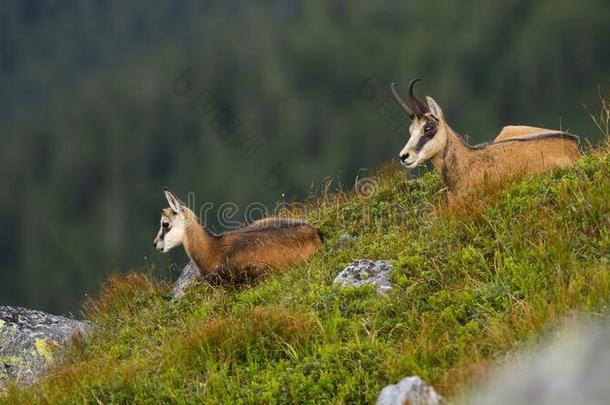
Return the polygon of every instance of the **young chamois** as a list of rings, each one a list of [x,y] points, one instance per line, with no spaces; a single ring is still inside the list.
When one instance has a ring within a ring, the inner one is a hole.
[[[266,218],[255,222],[250,226],[218,235],[212,234],[201,225],[195,213],[181,202],[172,191],[167,188],[163,191],[170,207],[161,211],[160,229],[154,241],[155,248],[164,253],[177,246],[182,245],[190,259],[197,265],[206,280],[213,282],[238,282],[263,275],[269,270],[304,262],[313,255],[322,244],[322,235],[317,229],[306,223],[294,219]]]
[[[409,85],[410,105],[403,101],[396,91],[396,82],[391,85],[393,95],[411,119],[409,140],[399,155],[402,165],[410,169],[431,160],[435,169],[440,173],[449,190],[451,198],[468,196],[482,183],[497,183],[512,176],[536,174],[547,171],[557,166],[570,166],[580,157],[578,137],[566,132],[526,126],[514,126],[506,127],[494,142],[473,146],[469,145],[454,131],[447,125],[443,111],[435,100],[426,96],[427,106],[413,95],[413,86],[419,79],[415,79]]]

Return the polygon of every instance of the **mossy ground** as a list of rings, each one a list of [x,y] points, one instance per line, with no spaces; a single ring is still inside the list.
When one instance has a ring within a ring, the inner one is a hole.
[[[85,314],[95,325],[92,334],[75,342],[49,376],[38,385],[23,389],[12,387],[0,402],[29,404],[134,403],[373,403],[382,387],[415,373],[434,386],[449,398],[466,389],[493,364],[527,344],[534,343],[571,313],[605,313],[610,294],[610,157],[606,151],[599,150],[583,158],[575,167],[514,183],[485,200],[472,200],[466,210],[447,207],[439,178],[431,172],[416,180],[408,180],[401,169],[389,167],[379,173],[373,195],[339,194],[326,196],[309,206],[308,218],[322,229],[328,238],[324,248],[307,264],[268,277],[256,283],[229,289],[198,285],[179,301],[169,300],[170,283],[155,280],[146,270],[109,278],[98,298],[86,303]],[[344,290],[333,288],[332,281],[338,271],[357,258],[391,259],[396,269],[393,292],[380,299],[372,289]],[[337,241],[344,232],[356,236],[352,244],[342,247]]]

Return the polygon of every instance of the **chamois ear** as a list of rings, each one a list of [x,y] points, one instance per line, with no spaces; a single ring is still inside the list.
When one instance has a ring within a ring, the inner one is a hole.
[[[432,97],[428,96],[426,96],[427,103],[430,111],[438,120],[443,121],[444,121],[444,116],[443,112],[441,108],[438,104]]]
[[[165,187],[164,189],[164,193],[167,200],[171,209],[176,213],[180,213],[182,210],[183,204],[180,200],[169,188]]]

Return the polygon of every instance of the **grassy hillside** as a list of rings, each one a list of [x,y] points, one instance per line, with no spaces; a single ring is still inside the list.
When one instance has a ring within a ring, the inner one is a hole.
[[[169,283],[155,280],[145,271],[110,278],[97,298],[86,303],[85,314],[95,324],[92,335],[75,342],[47,379],[30,389],[11,388],[4,403],[201,403],[334,403],[373,402],[383,386],[415,373],[431,383],[445,396],[456,395],[494,363],[553,329],[562,317],[575,311],[594,312],[605,311],[610,295],[610,154],[602,147],[571,168],[512,184],[483,204],[479,198],[465,209],[448,211],[439,178],[432,172],[416,180],[406,180],[403,171],[392,166],[381,171],[367,196],[352,194],[327,195],[310,206],[307,216],[324,230],[328,243],[311,262],[251,285],[228,290],[200,284],[178,302],[169,300]],[[331,287],[336,272],[356,258],[389,258],[396,268],[394,289],[386,298],[378,298],[373,289],[341,290]],[[342,247],[337,241],[344,232],[356,237],[351,245]]]
[[[348,184],[365,168],[374,168],[397,153],[405,141],[406,117],[391,97],[389,83],[398,81],[405,96],[410,79],[424,77],[415,91],[421,96],[429,93],[441,104],[452,127],[475,143],[490,139],[501,124],[530,123],[551,128],[563,127],[594,138],[589,120],[580,105],[596,105],[598,83],[605,92],[610,86],[610,0],[558,0],[434,1],[434,8],[444,13],[431,12],[429,0],[258,0],[1,0],[0,5],[0,174],[0,223],[5,231],[0,233],[0,302],[58,313],[78,313],[84,293],[94,296],[112,268],[131,269],[142,265],[145,256],[158,269],[165,269],[178,256],[151,254],[151,230],[158,214],[162,187],[196,191],[197,199],[219,205],[230,200],[244,209],[253,199],[270,205],[284,194],[287,200],[306,198],[311,182],[330,175]]]

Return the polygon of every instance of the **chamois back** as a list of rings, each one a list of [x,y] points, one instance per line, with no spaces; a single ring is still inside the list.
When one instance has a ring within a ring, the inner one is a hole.
[[[545,130],[547,131],[533,133],[510,137],[504,139],[496,140],[492,143],[515,142],[521,142],[541,140],[560,140],[558,141],[566,140],[574,143],[578,145],[580,141],[580,137],[576,135],[566,132],[562,131],[550,130]]]
[[[546,172],[556,167],[566,167],[571,165],[580,157],[579,138],[574,135],[555,131],[510,138],[460,151],[452,150],[447,153],[448,161],[455,160],[459,169],[453,170],[447,166],[443,174],[455,198],[461,199],[476,190],[479,185],[485,184],[489,185],[503,182],[509,178],[518,178]]]
[[[510,125],[503,127],[500,133],[494,140],[494,142],[506,139],[528,135],[531,135],[536,133],[549,132],[553,130],[545,128],[531,126],[519,125]]]
[[[244,267],[251,265],[266,268],[277,268],[304,261],[312,255],[322,244],[322,235],[316,228],[304,222],[292,219],[272,218],[268,218],[258,221],[247,227],[219,235],[219,241],[230,265],[238,267]]]

